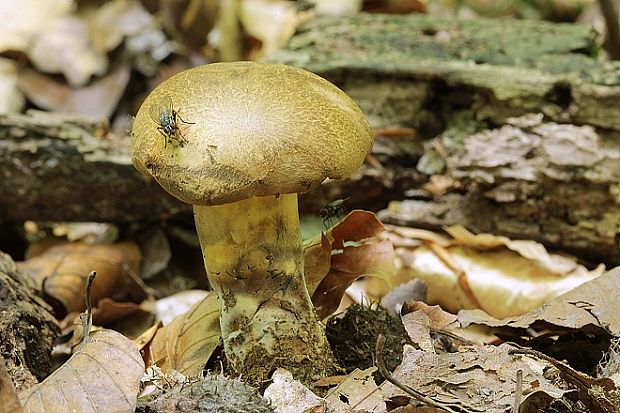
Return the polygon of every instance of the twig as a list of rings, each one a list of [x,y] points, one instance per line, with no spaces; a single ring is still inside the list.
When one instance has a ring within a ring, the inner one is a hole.
[[[620,60],[620,31],[619,12],[616,8],[613,0],[599,0],[599,5],[606,24],[607,31],[605,40],[607,51],[611,59],[616,60]]]
[[[448,406],[444,404],[433,400],[422,393],[402,383],[392,376],[386,367],[383,359],[382,350],[386,340],[382,333],[377,338],[375,350],[375,362],[379,372],[382,374],[385,379],[417,400],[430,406],[453,413],[457,412],[453,410]]]
[[[522,398],[522,387],[523,370],[519,369],[516,374],[516,378],[515,399],[513,409],[513,413],[519,413],[519,408],[521,404]]]
[[[563,375],[564,379],[575,385],[585,386],[587,388],[591,387],[591,382],[597,380],[586,377],[584,374],[578,372],[568,365],[545,354],[539,351],[527,348],[517,348],[509,350],[509,354],[514,355],[527,355],[547,361],[558,369]]]
[[[80,314],[80,318],[82,323],[83,333],[82,343],[83,345],[87,343],[89,339],[89,333],[92,326],[92,310],[91,295],[92,285],[96,275],[96,271],[91,271],[87,278],[86,283],[85,293],[86,311]]]

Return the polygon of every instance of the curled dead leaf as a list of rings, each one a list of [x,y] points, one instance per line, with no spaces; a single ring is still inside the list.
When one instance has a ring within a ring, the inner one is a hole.
[[[47,110],[80,115],[93,119],[108,118],[115,110],[129,80],[130,74],[130,66],[121,66],[111,71],[105,76],[96,80],[85,86],[77,88],[72,88],[64,83],[58,82],[46,75],[30,70],[22,70],[19,75],[18,84],[21,91],[25,94],[27,98],[39,107]]]
[[[428,303],[441,305],[446,310],[455,313],[462,309],[481,308],[488,313],[499,318],[522,314],[600,275],[603,270],[602,266],[590,272],[571,258],[547,252],[542,245],[531,241],[515,241],[487,234],[474,235],[459,227],[447,228],[454,238],[448,242],[443,238],[434,239],[426,234],[408,233],[414,237],[419,236],[421,241],[418,246],[406,237],[407,233],[401,228],[388,227],[396,251],[398,271],[397,283],[403,283],[415,278],[422,280],[428,285]]]
[[[42,382],[20,393],[19,397],[25,411],[31,413],[61,413],[74,411],[86,413],[93,412],[134,412],[141,379],[144,372],[144,363],[137,349],[132,342],[117,332],[110,330],[103,330],[92,333],[88,342],[83,346],[64,364]]]
[[[374,214],[366,211],[357,210],[350,213],[342,222],[308,242],[304,252],[305,262],[305,271],[308,288],[319,317],[324,318],[337,309],[346,289],[358,278],[362,276],[378,277],[390,285],[396,272],[394,264],[394,251],[384,227]],[[327,267],[328,273],[322,273]]]
[[[87,22],[76,15],[69,15],[46,23],[32,40],[28,53],[29,58],[40,71],[47,73],[62,73],[72,87],[84,86],[93,75],[98,76],[102,75],[106,72],[108,65],[108,59],[106,54],[93,48],[91,41]]]
[[[195,376],[199,374],[220,342],[221,338],[219,319],[220,310],[216,293],[210,292],[206,297],[194,305],[186,312],[176,317],[167,325],[158,330],[148,348],[147,364],[155,364],[165,372],[173,369],[187,376]]]
[[[459,312],[458,318],[461,325],[465,327],[471,324],[481,324],[493,327],[527,328],[536,323],[542,322],[557,326],[573,329],[592,328],[601,328],[616,337],[620,336],[620,301],[610,298],[610,292],[620,291],[620,266],[601,276],[589,281],[535,309],[521,316],[506,318],[499,320],[479,310],[463,311]]]
[[[85,307],[84,287],[89,271],[97,271],[97,277],[94,282],[91,295],[94,304],[105,297],[112,298],[122,301],[142,302],[147,296],[139,282],[132,275],[138,270],[140,259],[140,253],[137,246],[130,242],[126,242],[109,245],[91,245],[76,242],[52,246],[39,255],[19,264],[20,269],[30,276],[46,295],[50,297],[59,304],[54,307],[57,313],[62,315],[73,312],[81,312]]]

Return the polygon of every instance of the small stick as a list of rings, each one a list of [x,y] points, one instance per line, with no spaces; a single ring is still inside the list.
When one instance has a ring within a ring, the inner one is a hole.
[[[379,372],[382,374],[385,379],[417,400],[430,406],[447,411],[451,413],[457,413],[446,405],[435,401],[417,390],[410,387],[402,383],[392,376],[386,367],[383,359],[382,350],[386,340],[382,333],[378,335],[375,350],[375,361]]]
[[[516,374],[516,378],[515,399],[513,409],[513,413],[519,413],[519,408],[521,404],[522,396],[522,384],[523,370],[519,369]]]
[[[92,310],[91,295],[92,285],[96,275],[96,271],[91,271],[87,278],[86,283],[85,293],[86,311],[80,314],[80,318],[82,323],[83,333],[82,345],[87,343],[89,339],[89,333],[92,326]]]

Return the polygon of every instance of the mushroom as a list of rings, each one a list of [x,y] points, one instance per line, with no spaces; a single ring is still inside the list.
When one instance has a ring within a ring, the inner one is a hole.
[[[155,88],[140,107],[132,128],[131,153],[133,163],[140,172],[153,178],[169,193],[192,205],[208,278],[219,298],[221,329],[225,353],[230,366],[248,381],[258,383],[268,378],[275,368],[283,366],[304,382],[334,373],[335,363],[321,323],[314,310],[304,280],[302,242],[298,215],[297,194],[317,187],[326,179],[345,179],[358,169],[372,147],[373,135],[361,110],[345,93],[323,78],[301,69],[283,65],[251,62],[213,63],[187,70],[168,79]]]

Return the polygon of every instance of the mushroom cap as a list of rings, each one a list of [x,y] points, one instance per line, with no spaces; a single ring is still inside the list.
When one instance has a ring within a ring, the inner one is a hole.
[[[372,132],[361,110],[345,93],[323,78],[304,70],[284,65],[250,62],[209,64],[184,71],[164,81],[151,92],[138,111],[132,129],[131,154],[134,165],[143,174],[154,177],[164,189],[184,202],[197,205],[216,205],[233,202],[254,196],[264,196],[307,191],[317,187],[326,179],[345,179],[358,169],[371,149],[373,142]],[[174,115],[168,108],[171,101],[176,120],[171,129],[168,118],[157,122],[151,112]]]

